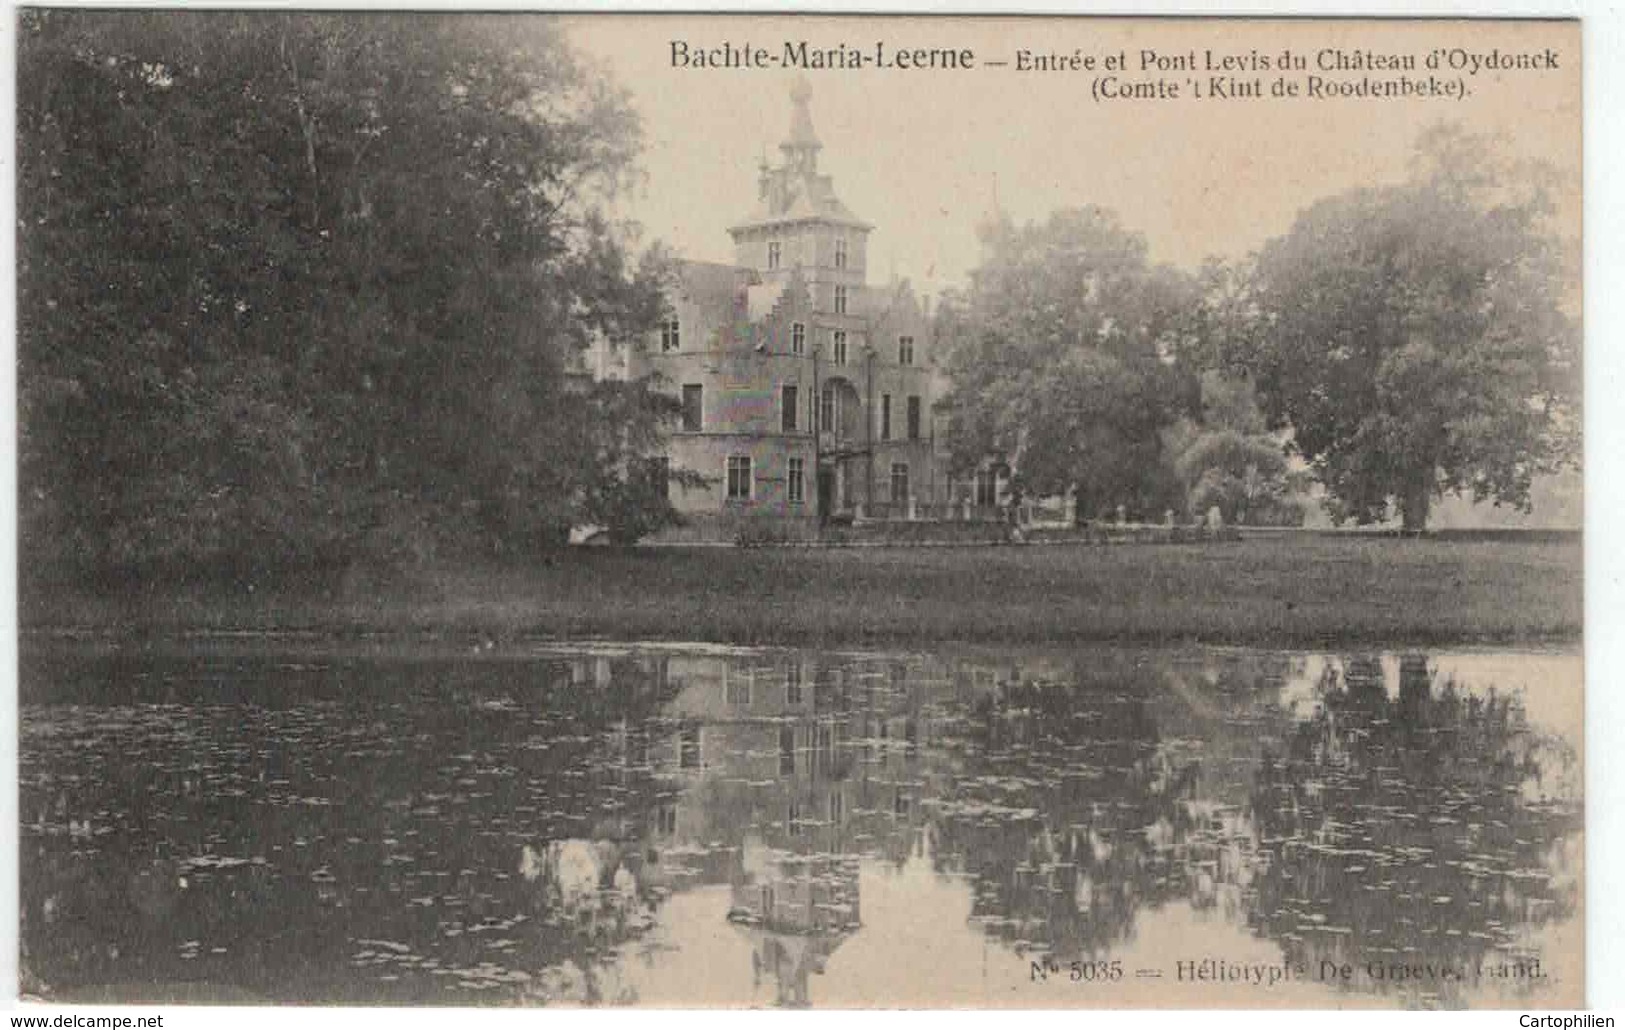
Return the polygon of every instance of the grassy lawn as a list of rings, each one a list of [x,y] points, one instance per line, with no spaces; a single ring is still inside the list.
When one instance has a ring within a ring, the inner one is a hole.
[[[434,570],[383,580],[364,577],[291,585],[134,586],[99,593],[79,588],[24,588],[21,612],[24,627],[158,633],[194,630],[316,630],[335,633],[422,632],[495,636],[688,640],[738,644],[845,645],[962,642],[1052,643],[1114,641],[1303,646],[1354,644],[1536,643],[1578,640],[1582,629],[1582,549],[1578,541],[1411,540],[1304,536],[1219,544],[944,548],[575,550],[546,562]]]

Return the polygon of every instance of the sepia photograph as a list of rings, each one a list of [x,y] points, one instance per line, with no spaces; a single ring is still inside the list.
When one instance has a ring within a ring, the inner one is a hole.
[[[15,9],[16,714],[17,992],[24,1005],[977,1009],[1583,1009],[1587,1002],[1581,21],[1570,19],[1343,19],[23,8]]]

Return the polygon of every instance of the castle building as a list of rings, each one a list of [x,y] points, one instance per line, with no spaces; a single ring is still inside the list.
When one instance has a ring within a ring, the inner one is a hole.
[[[803,79],[791,89],[792,115],[777,167],[762,161],[754,209],[730,228],[736,263],[682,262],[669,295],[668,313],[657,331],[628,357],[630,374],[656,373],[682,402],[683,418],[668,447],[669,466],[697,472],[708,481],[704,487],[670,487],[672,503],[688,524],[681,534],[702,538],[736,536],[747,521],[790,538],[812,536],[828,520],[925,519],[948,495],[946,468],[931,410],[939,390],[927,309],[903,280],[876,287],[868,284],[867,249],[872,226],[848,209],[818,165],[821,146],[810,113],[811,89]]]

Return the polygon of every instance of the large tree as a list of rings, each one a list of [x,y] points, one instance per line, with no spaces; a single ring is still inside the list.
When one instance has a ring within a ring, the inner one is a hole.
[[[601,418],[597,392],[570,374],[591,339],[632,340],[659,316],[659,268],[629,262],[615,228],[595,214],[596,202],[625,178],[637,148],[636,124],[624,99],[576,61],[548,20],[510,17],[232,12],[33,11],[21,14],[18,51],[20,515],[31,553],[55,547],[102,563],[400,553],[445,543],[537,540],[568,524],[589,494],[628,466],[585,451]],[[614,415],[657,422],[664,410],[652,390],[619,391]]]
[[[1562,244],[1546,229],[1549,204],[1537,181],[1500,168],[1486,142],[1445,128],[1423,137],[1416,174],[1402,185],[1358,189],[1320,201],[1303,212],[1288,233],[1262,248],[1253,281],[1254,330],[1231,354],[1252,375],[1265,409],[1275,425],[1291,429],[1292,440],[1327,490],[1334,517],[1366,523],[1384,520],[1396,506],[1407,530],[1425,529],[1431,503],[1443,492],[1471,492],[1474,498],[1527,507],[1532,478],[1576,458],[1577,333],[1565,310]]]
[[[1045,223],[1017,226],[1004,219],[983,226],[984,257],[965,293],[944,299],[938,328],[948,342],[950,447],[961,470],[991,458],[1009,465],[1019,489],[1046,495],[1076,490],[1080,514],[1091,515],[1121,505],[1138,513],[1157,513],[1176,502],[1177,486],[1160,434],[1195,403],[1195,383],[1172,360],[1191,323],[1195,287],[1190,278],[1170,268],[1149,264],[1144,238],[1123,228],[1111,212],[1094,207],[1056,212]]]
[[[1297,495],[1303,492],[1305,475],[1293,469],[1281,433],[1269,431],[1253,385],[1243,371],[1225,362],[1239,339],[1249,339],[1257,318],[1250,292],[1250,265],[1210,259],[1199,273],[1200,292],[1193,331],[1183,340],[1178,357],[1184,368],[1199,369],[1201,403],[1196,417],[1183,420],[1165,434],[1190,515],[1200,518],[1217,506],[1225,523],[1278,525],[1302,523],[1304,511]]]

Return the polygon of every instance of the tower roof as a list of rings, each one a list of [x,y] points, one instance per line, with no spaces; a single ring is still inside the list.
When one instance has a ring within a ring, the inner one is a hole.
[[[817,158],[822,145],[814,128],[810,112],[811,86],[805,77],[798,77],[791,87],[792,112],[788,136],[779,146],[784,159],[778,167],[762,166],[757,205],[746,218],[731,228],[731,233],[784,222],[823,221],[866,231],[872,227],[860,219],[835,196],[831,177],[817,173]]]
[[[791,85],[790,94],[792,102],[792,117],[788,136],[780,145],[781,150],[787,152],[806,149],[816,151],[822,147],[813,126],[809,107],[812,91],[809,81],[802,75]]]

